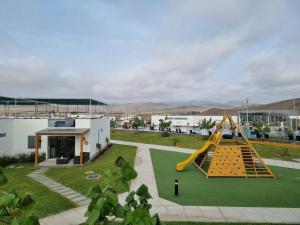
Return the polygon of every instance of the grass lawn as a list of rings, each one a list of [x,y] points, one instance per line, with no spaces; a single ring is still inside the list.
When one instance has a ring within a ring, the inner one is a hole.
[[[159,195],[164,198],[183,205],[223,206],[259,207],[300,207],[300,170],[291,169],[276,167],[270,167],[276,177],[275,179],[267,178],[262,178],[258,179],[254,178],[214,178],[206,179],[204,175],[192,165],[189,165],[184,172],[176,172],[175,164],[187,158],[188,154],[151,149],[151,155],[158,187]],[[179,178],[179,184],[180,196],[176,197],[174,194],[174,178]]]
[[[119,140],[137,142],[151,144],[164,145],[169,146],[173,146],[174,139],[176,139],[176,145],[179,147],[183,147],[188,148],[197,149],[204,145],[205,141],[208,138],[198,135],[181,135],[172,133],[169,137],[162,137],[160,133],[144,132],[134,131],[112,130],[111,131],[111,139],[115,140]]]
[[[98,180],[99,179],[90,180],[92,179],[86,179],[87,174],[86,176],[85,172],[89,171],[93,171],[98,174],[101,174],[104,169],[110,169],[113,174],[113,184],[116,188],[119,193],[127,191],[125,187],[117,181],[120,175],[120,169],[115,166],[115,161],[118,156],[122,156],[133,166],[136,152],[136,147],[130,146],[121,145],[113,144],[113,146],[97,159],[85,166],[81,167],[56,168],[52,168],[46,171],[46,175],[51,178],[62,184],[71,188],[85,195],[86,195],[90,187],[98,183],[102,184],[102,179]]]
[[[183,135],[173,134],[169,137],[163,137],[158,133],[154,133],[148,132],[150,133],[135,131],[111,130],[111,138],[114,140],[119,140],[137,142],[145,143],[150,144],[156,144],[160,145],[173,146],[173,142],[175,137],[178,148],[179,147],[183,147],[187,148],[198,149],[204,145],[206,138],[199,135]],[[264,145],[254,144],[254,146],[257,151],[262,157],[269,158],[277,158],[285,160],[290,160],[296,158],[300,158],[300,147],[296,148],[297,147],[281,147],[269,145]]]
[[[300,147],[281,147],[277,146],[265,145],[253,144],[254,147],[261,157],[268,158],[276,158],[284,160],[291,160],[296,158],[300,158]]]
[[[31,178],[26,175],[30,173],[35,170],[34,166],[30,164],[23,164],[24,168],[4,168],[3,170],[9,181],[6,185],[0,187],[0,189],[7,191],[11,191],[15,190],[21,194],[30,193],[37,197],[37,203],[35,206],[35,211],[37,215],[41,218],[49,215],[56,214],[77,206],[71,202],[67,199],[56,193],[50,190],[46,187],[40,184]]]

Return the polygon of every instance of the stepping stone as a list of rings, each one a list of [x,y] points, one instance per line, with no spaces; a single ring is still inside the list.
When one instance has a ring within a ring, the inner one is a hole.
[[[86,171],[85,174],[90,175],[88,174],[93,174],[95,172],[93,171]]]
[[[19,169],[25,167],[23,166],[18,166],[15,168]]]
[[[293,159],[293,161],[300,162],[300,158],[295,158],[297,159]]]
[[[91,201],[90,199],[85,199],[85,200],[77,202],[78,205],[81,206],[85,205],[89,205]]]
[[[15,168],[17,166],[13,165],[9,165],[11,166],[8,166],[8,168]]]
[[[75,192],[76,193],[64,195],[63,196],[70,199],[72,199],[82,196],[80,194]]]
[[[89,174],[91,175],[87,175],[86,178],[87,179],[100,179],[101,177],[101,175],[99,174]]]
[[[86,200],[87,200],[87,198],[83,196],[81,196],[71,199],[76,202],[80,202]]]
[[[66,195],[74,194],[77,193],[70,189],[62,189],[60,190],[56,190],[56,192],[60,194],[65,196]]]

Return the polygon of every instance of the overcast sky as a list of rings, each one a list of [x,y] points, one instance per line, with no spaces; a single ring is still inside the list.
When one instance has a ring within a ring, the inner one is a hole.
[[[155,102],[240,101],[247,97],[253,102],[264,102],[292,98],[295,94],[300,98],[300,1],[253,0],[203,1],[176,0],[168,1],[110,1],[76,0],[27,1],[0,0],[0,95],[18,97],[91,97],[110,103],[150,101]]]

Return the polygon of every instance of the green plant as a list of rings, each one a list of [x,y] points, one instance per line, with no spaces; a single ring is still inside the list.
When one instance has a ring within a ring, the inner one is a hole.
[[[96,143],[96,148],[99,150],[101,150],[101,144],[100,143]]]
[[[106,170],[103,174],[104,187],[102,189],[99,184],[98,184],[90,188],[88,195],[92,200],[85,215],[87,216],[86,224],[91,225],[101,224],[103,225],[108,224],[112,221],[116,219],[123,219],[121,224],[126,225],[160,225],[162,224],[157,214],[151,216],[149,212],[151,206],[148,202],[151,196],[146,185],[142,184],[136,191],[130,191],[126,198],[126,202],[123,206],[119,203],[118,196],[114,188],[111,186],[112,174],[110,170]],[[131,167],[129,163],[125,161],[123,157],[118,157],[115,163],[121,170],[122,174],[120,180],[125,186],[129,186],[129,182],[134,179],[137,175],[136,171]]]
[[[38,217],[34,215],[33,207],[36,201],[34,197],[29,194],[24,195],[26,196],[21,196],[16,192],[9,193],[4,191],[0,191],[0,224],[23,225],[38,225],[39,221]],[[0,186],[5,185],[8,181],[1,168],[0,169]]]
[[[143,119],[136,116],[133,118],[132,124],[132,128],[137,129],[139,127],[143,127],[144,125],[144,120]]]
[[[106,144],[109,145],[110,144],[110,140],[107,136],[105,139]]]
[[[216,125],[216,121],[212,121],[211,117],[209,120],[205,120],[207,119],[205,117],[200,123],[199,121],[199,125],[200,129],[207,129],[207,130],[211,129]]]
[[[162,132],[163,131],[171,126],[171,121],[167,121],[167,117],[164,119],[160,119],[159,122],[159,128]]]
[[[110,127],[114,127],[113,128],[117,127],[117,125],[118,125],[116,120],[112,119],[110,121]]]
[[[254,124],[254,133],[258,136],[266,134],[270,132],[270,127],[264,122],[258,122]]]
[[[164,137],[169,137],[170,135],[170,133],[166,131],[165,131],[161,133],[161,136]]]

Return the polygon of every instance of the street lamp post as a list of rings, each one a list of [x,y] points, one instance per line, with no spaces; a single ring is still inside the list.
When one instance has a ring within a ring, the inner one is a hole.
[[[248,139],[249,129],[249,115],[248,108],[249,110],[248,106],[249,100],[250,99],[246,98],[246,129],[247,133],[246,134]]]

